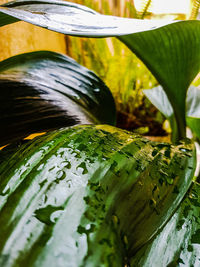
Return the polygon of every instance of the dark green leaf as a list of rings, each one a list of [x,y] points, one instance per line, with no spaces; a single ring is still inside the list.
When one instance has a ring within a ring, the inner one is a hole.
[[[0,123],[1,127],[0,140],[0,146],[15,139],[23,137],[31,133],[45,131],[59,127],[83,123],[93,123],[98,122],[111,124],[115,124],[115,106],[113,98],[109,90],[105,85],[94,73],[83,67],[69,57],[52,52],[44,51],[36,52],[19,55],[6,60],[0,63],[0,88],[1,92],[0,99]]]
[[[20,21],[14,17],[8,15],[3,13],[0,13],[0,27],[10,24],[14,23]]]
[[[194,145],[188,142],[175,146],[164,143],[155,143],[134,134],[106,125],[102,126],[78,126],[49,133],[21,146],[12,156],[8,155],[0,164],[0,265],[5,266],[66,266],[72,267],[83,266],[124,266],[129,258],[159,230],[173,214],[190,186],[194,171],[195,160]],[[178,186],[179,194],[174,191]],[[4,152],[0,151],[0,158]],[[153,153],[156,149],[157,153]]]
[[[160,234],[152,241],[140,250],[132,261],[133,266],[139,267],[140,266],[146,267],[151,266],[183,266],[191,266],[198,267],[200,264],[200,216],[199,218],[200,210],[200,185],[195,183],[194,183],[192,187],[176,212],[167,224],[162,230]]]
[[[154,75],[165,91],[173,108],[177,124],[176,128],[178,132],[176,138],[177,140],[185,136],[185,100],[188,87],[199,71],[200,67],[200,21],[186,21],[184,22],[180,22],[173,24],[151,31],[138,33],[126,36],[121,36],[120,39],[140,58],[141,58]]]
[[[188,87],[199,71],[200,67],[200,21],[194,21],[170,22],[155,20],[146,20],[128,19],[102,15],[86,7],[79,5],[62,1],[22,1],[17,1],[5,4],[0,7],[0,14],[5,14],[12,17],[29,22],[36,25],[67,34],[72,35],[91,37],[97,37],[116,36],[130,48],[147,66],[159,82],[163,87],[174,110],[176,132],[174,135],[174,142],[185,137],[185,128],[186,124],[185,115],[185,99]]]

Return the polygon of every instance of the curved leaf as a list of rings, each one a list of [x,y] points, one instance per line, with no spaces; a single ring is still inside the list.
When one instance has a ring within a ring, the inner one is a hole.
[[[200,138],[200,118],[191,117],[187,117],[187,124],[192,131],[199,140]]]
[[[191,86],[188,91],[187,100],[187,104],[186,102],[187,108],[187,124],[191,129],[196,136],[197,137],[198,137],[200,141],[200,89],[196,87],[192,86]]]
[[[200,89],[196,87],[192,86],[190,86],[187,93],[186,104],[186,108],[187,108],[186,112],[187,118],[186,116],[187,124],[198,138],[200,138]],[[163,90],[161,86],[157,87],[143,90],[143,92],[146,96],[152,103],[152,104],[156,106],[161,113],[169,120],[172,127],[173,129],[173,119],[174,115],[173,110],[165,92]]]
[[[178,146],[174,146],[163,143],[154,143],[139,136],[110,126],[78,126],[49,133],[23,145],[11,156],[9,156],[0,163],[0,255],[0,263],[4,266],[12,266],[13,264],[21,266],[68,266],[72,267],[83,266],[123,266],[132,255],[155,234],[172,215],[187,191],[194,173],[195,159],[194,146],[190,143],[184,143]],[[0,158],[5,152],[6,148],[0,151]]]
[[[90,9],[83,6],[62,1],[24,1],[20,0],[5,4],[0,7],[0,14],[9,16],[32,23],[36,25],[67,34],[72,35],[91,37],[99,37],[116,36],[130,48],[147,66],[165,90],[174,110],[177,133],[173,136],[175,142],[185,137],[185,128],[186,124],[185,117],[185,99],[188,87],[199,71],[200,67],[200,21],[187,21],[177,22],[169,21],[128,19],[102,15]]]
[[[186,102],[187,110],[187,116],[189,117],[200,118],[200,88],[194,86],[190,86],[189,90],[188,91]]]
[[[0,145],[25,136],[33,132],[44,131],[60,127],[83,123],[93,123],[98,122],[111,124],[115,124],[115,106],[113,98],[109,90],[103,82],[92,72],[81,66],[72,59],[66,56],[52,52],[43,51],[19,55],[0,62],[0,88],[1,92],[0,101],[0,123],[1,127],[0,138]]]
[[[144,94],[157,109],[168,119],[172,116],[173,116],[173,109],[164,90],[163,90],[162,86],[158,86],[151,89],[144,89],[143,92]]]
[[[131,265],[137,267],[141,266],[145,267],[154,266],[191,266],[198,267],[200,264],[200,221],[199,217],[200,209],[200,184],[194,183],[192,187],[176,212],[167,224],[162,230],[160,234],[149,244],[140,250],[133,259]]]
[[[188,87],[198,73],[200,68],[200,21],[186,21],[184,22],[180,22],[173,24],[151,31],[139,33],[121,37],[120,38],[148,67],[162,86],[166,93],[174,111],[174,115],[176,119],[177,125],[176,127],[178,131],[175,142],[185,136],[185,128],[186,124],[185,119],[185,101]]]
[[[173,23],[173,21],[162,21],[158,20],[152,21],[147,21],[143,20],[122,18],[118,17],[103,15],[100,14],[91,9],[81,5],[65,1],[51,0],[53,1],[43,0],[36,1],[28,0],[17,0],[4,4],[0,6],[0,14],[16,19],[25,21],[51,30],[70,35],[78,36],[95,37],[117,36],[129,34],[131,33],[149,30],[165,25],[169,23]],[[4,22],[0,15],[0,25],[5,25],[6,21]]]

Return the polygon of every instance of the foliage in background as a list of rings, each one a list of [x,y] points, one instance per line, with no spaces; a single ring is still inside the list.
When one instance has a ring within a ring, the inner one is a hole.
[[[163,116],[153,107],[149,101],[145,99],[142,89],[156,86],[157,82],[153,76],[146,67],[125,45],[115,38],[98,39],[86,38],[79,38],[67,36],[67,54],[83,65],[97,73],[105,82],[111,90],[115,99],[118,116],[118,126],[124,128],[131,130],[138,128],[146,133],[150,131],[152,135],[162,135],[165,133],[162,129]],[[144,1],[144,7],[141,13],[136,11],[133,0],[117,1],[112,1],[103,0],[99,1],[83,0],[72,0],[71,2],[82,4],[104,14],[110,14],[124,17],[137,18],[144,17],[148,10],[149,5],[151,1]]]
[[[192,5],[191,12],[189,18],[190,19],[197,19],[200,6],[200,0],[192,0]]]
[[[116,36],[121,41],[135,54],[142,60],[157,80],[163,87],[172,106],[174,111],[172,127],[172,139],[174,143],[186,137],[186,124],[185,113],[186,109],[185,100],[188,88],[191,83],[199,72],[200,52],[199,54],[200,42],[199,36],[200,25],[199,21],[181,21],[173,23],[177,21],[130,19],[110,16],[101,14],[89,8],[73,3],[65,2],[51,1],[51,7],[47,1],[35,3],[29,0],[23,1],[18,1],[6,4],[1,6],[1,10],[0,25],[3,26],[21,20],[55,31],[57,31],[68,35],[99,38]]]
[[[151,88],[158,85],[158,83],[143,63],[120,42],[116,38],[98,39],[79,38],[67,36],[67,53],[81,64],[96,72],[105,82],[111,90],[115,99],[118,116],[118,126],[124,128],[131,130],[139,128],[139,133],[151,133],[151,135],[164,135],[165,133],[162,128],[164,118],[160,112],[144,97],[142,90]],[[134,5],[134,0],[117,0],[113,1],[103,0],[99,1],[95,0],[72,0],[70,1],[87,6],[103,14],[110,14],[123,17],[138,18],[153,17],[148,11],[152,1],[148,0],[143,1],[143,7],[141,11],[137,11]],[[192,4],[190,19],[196,19],[198,13],[200,1],[194,0]],[[199,85],[199,79],[196,79],[195,86]]]

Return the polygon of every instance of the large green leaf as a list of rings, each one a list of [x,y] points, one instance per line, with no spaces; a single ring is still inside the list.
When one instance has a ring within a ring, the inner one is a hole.
[[[117,36],[122,35],[149,30],[168,24],[169,22],[157,20],[153,21],[147,21],[143,20],[122,18],[111,16],[102,15],[87,7],[77,4],[65,1],[54,0],[50,1],[46,0],[40,0],[36,1],[28,0],[19,0],[7,3],[0,6],[0,26],[2,26],[13,22],[14,18],[17,20],[21,20],[55,31],[70,35],[78,36],[95,37]],[[4,20],[6,16],[7,20]]]
[[[59,130],[37,138],[23,145],[11,157],[5,147],[0,153],[0,185],[0,265],[5,267],[12,266],[68,266],[72,267],[83,266],[124,266],[138,249],[157,233],[172,215],[183,198],[191,183],[195,166],[195,156],[193,144],[187,142],[177,146],[161,143],[155,143],[134,134],[109,126],[78,126],[70,128]]]
[[[1,127],[0,138],[0,146],[17,138],[20,138],[34,132],[39,132],[66,126],[83,123],[102,123],[115,124],[115,106],[113,98],[109,90],[103,82],[92,72],[81,66],[71,58],[57,53],[45,51],[36,52],[19,55],[0,62],[0,88],[1,92],[0,97],[0,123]]]
[[[148,244],[139,251],[133,259],[131,265],[137,267],[144,266],[142,267],[157,266],[189,266],[196,267],[200,266],[200,216],[199,218],[200,210],[200,186],[198,183],[194,183],[192,187],[176,212],[161,232],[152,242]]]
[[[162,28],[129,36],[120,37],[120,39],[126,43],[128,47],[140,57],[152,72],[164,89],[173,108],[177,124],[176,128],[178,132],[174,138],[174,142],[184,136],[185,136],[185,100],[188,87],[199,71],[200,67],[200,22],[190,21],[186,21],[166,26]]]
[[[200,89],[196,87],[192,86],[190,86],[188,91],[187,93],[186,104],[186,108],[187,124],[198,138],[200,138]],[[163,90],[161,86],[157,86],[157,87],[151,89],[143,90],[144,93],[147,97],[160,111],[170,122],[173,129],[174,126],[173,122],[174,120],[174,115],[173,110],[165,92]]]
[[[21,0],[5,4],[0,7],[0,12],[5,20],[5,15],[29,22],[42,27],[67,34],[72,35],[91,37],[97,37],[116,36],[130,48],[147,66],[165,90],[174,110],[176,132],[174,135],[174,142],[185,137],[185,99],[188,87],[199,71],[200,67],[200,21],[195,21],[169,22],[157,20],[146,20],[128,19],[102,15],[88,8],[75,4],[62,1],[21,1]],[[4,21],[0,23],[4,25]]]

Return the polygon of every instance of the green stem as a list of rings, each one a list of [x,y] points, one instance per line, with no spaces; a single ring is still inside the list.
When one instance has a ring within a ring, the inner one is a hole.
[[[186,138],[186,123],[185,118],[183,121],[183,118],[176,113],[174,109],[174,114],[170,119],[170,123],[172,131],[171,140],[173,144],[176,144],[181,140],[185,138]]]

